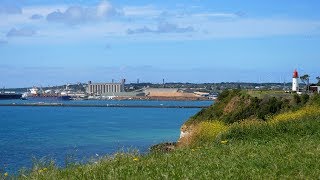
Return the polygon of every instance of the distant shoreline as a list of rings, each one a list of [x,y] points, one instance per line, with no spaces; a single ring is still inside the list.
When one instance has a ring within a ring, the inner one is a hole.
[[[183,109],[185,108],[190,109],[194,108],[192,109],[208,108],[208,106],[176,106],[156,105],[130,105],[110,104],[102,105],[82,104],[73,104],[53,103],[33,103],[19,104],[13,103],[11,104],[0,104],[0,107],[88,107],[88,108],[92,107],[111,108],[167,108],[171,109],[176,108]]]
[[[209,99],[205,97],[192,97],[176,96],[172,97],[166,96],[140,96],[142,97],[137,96],[135,97],[116,97],[112,99],[115,100],[138,100],[155,101],[213,101],[213,99]]]

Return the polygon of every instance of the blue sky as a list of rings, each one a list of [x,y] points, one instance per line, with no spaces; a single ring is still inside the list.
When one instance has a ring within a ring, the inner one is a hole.
[[[266,1],[242,0],[234,0],[222,1],[215,0],[139,1],[119,0],[115,1],[97,0],[92,1],[78,0],[0,0],[0,86],[13,87],[58,85],[59,84],[91,81],[98,82],[106,82],[116,79],[126,78],[130,82],[135,82],[139,78],[141,82],[161,82],[164,77],[169,82],[271,82],[291,81],[292,72],[296,67],[301,74],[309,73],[314,82],[316,76],[320,75],[319,69],[320,63],[320,14],[316,8],[320,7],[320,2],[315,0],[270,0]]]

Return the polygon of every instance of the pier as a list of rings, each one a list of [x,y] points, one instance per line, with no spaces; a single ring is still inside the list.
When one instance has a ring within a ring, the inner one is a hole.
[[[0,106],[5,107],[3,106],[10,107],[78,107],[97,108],[181,108],[179,109],[187,108],[189,109],[194,108],[198,108],[196,109],[203,108],[207,108],[210,106],[180,106],[168,105],[170,106],[164,105],[131,105],[111,104],[106,104],[102,105],[92,104],[73,104],[53,103],[27,103],[25,104],[0,104]]]

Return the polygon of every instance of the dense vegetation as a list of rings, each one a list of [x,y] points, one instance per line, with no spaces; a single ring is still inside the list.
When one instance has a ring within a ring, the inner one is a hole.
[[[316,179],[320,178],[320,135],[320,95],[315,95],[311,97],[303,96],[296,96],[289,99],[282,99],[270,97],[261,99],[249,96],[245,93],[240,91],[229,91],[222,94],[219,98],[219,102],[210,108],[196,115],[189,123],[195,125],[195,132],[193,136],[193,143],[189,146],[180,148],[168,153],[154,151],[144,156],[136,152],[130,153],[118,153],[84,165],[73,164],[65,168],[58,168],[53,163],[45,164],[37,163],[31,171],[23,171],[15,178],[26,179]],[[229,108],[236,98],[245,101],[237,101],[237,107]],[[0,179],[6,175],[0,173]],[[221,114],[216,115],[212,111]],[[201,121],[201,117],[206,118]]]
[[[190,124],[204,121],[205,120],[217,120],[222,121],[228,124],[241,121],[245,119],[253,119],[266,120],[270,116],[283,112],[290,110],[295,110],[302,107],[313,100],[309,101],[309,95],[305,94],[301,96],[297,95],[282,97],[277,97],[273,96],[265,95],[261,98],[255,97],[250,95],[244,91],[238,90],[228,90],[221,93],[216,103],[208,109],[204,109],[191,118],[186,124]],[[319,97],[316,94],[314,98]]]

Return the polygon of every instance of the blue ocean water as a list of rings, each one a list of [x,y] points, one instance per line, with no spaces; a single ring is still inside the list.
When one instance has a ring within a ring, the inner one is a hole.
[[[39,159],[45,157],[53,159],[61,166],[63,166],[67,157],[72,156],[80,161],[85,160],[97,155],[99,156],[113,153],[128,148],[137,149],[141,152],[146,152],[151,145],[168,141],[176,141],[179,136],[179,128],[188,118],[198,112],[201,109],[184,109],[140,108],[108,108],[42,107],[0,107],[0,171],[4,171],[15,172],[23,167],[31,167],[33,157]],[[213,101],[71,101],[67,103],[115,104],[144,105],[175,105],[179,106],[184,105],[199,106],[210,105]],[[1,104],[14,103],[30,103],[25,101],[0,101]]]

